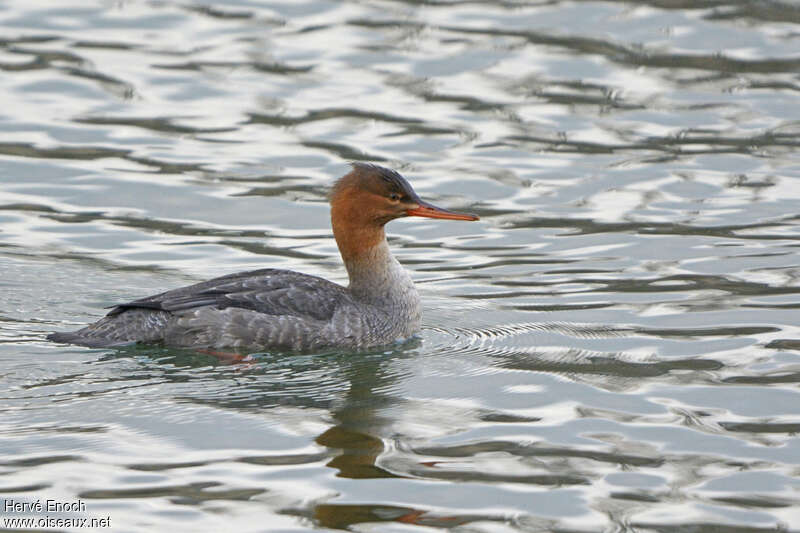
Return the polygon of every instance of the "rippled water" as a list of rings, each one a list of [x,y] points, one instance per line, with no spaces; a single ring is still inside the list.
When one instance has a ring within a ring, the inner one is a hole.
[[[0,398],[0,491],[7,502],[83,501],[81,512],[2,513],[9,516],[109,518],[113,531],[517,531],[800,531],[800,257],[798,250],[800,183],[800,11],[795,3],[710,1],[384,2],[57,2],[12,0],[0,6]],[[109,305],[221,274],[272,265],[346,281],[329,228],[326,189],[351,160],[375,161],[402,171],[422,195],[442,205],[480,213],[481,223],[402,221],[388,226],[392,248],[415,277],[427,307],[420,340],[382,353],[262,354],[246,364],[227,364],[208,355],[156,347],[104,351],[54,345],[44,335],[96,320]]]

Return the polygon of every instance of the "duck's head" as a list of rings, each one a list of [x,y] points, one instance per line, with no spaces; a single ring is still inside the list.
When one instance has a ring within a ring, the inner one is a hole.
[[[380,228],[393,219],[410,216],[455,220],[474,221],[480,219],[476,215],[454,212],[433,205],[420,199],[407,180],[394,170],[371,164],[357,162],[352,164],[353,169],[337,181],[332,190],[330,200],[332,209],[331,213],[335,231],[338,225],[345,224],[350,227]]]

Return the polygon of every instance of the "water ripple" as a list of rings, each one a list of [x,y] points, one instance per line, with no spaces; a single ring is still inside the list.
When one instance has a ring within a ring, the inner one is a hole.
[[[88,518],[107,516],[122,530],[255,530],[423,528],[513,531],[788,531],[797,521],[798,433],[798,224],[797,7],[781,1],[442,1],[235,3],[208,5],[180,2],[79,4],[12,0],[0,9],[0,87],[5,103],[0,121],[0,385],[2,490],[18,501],[82,498]],[[481,215],[481,222],[462,224],[416,219],[387,225],[391,247],[418,284],[425,310],[422,332],[409,342],[362,353],[256,353],[245,359],[155,346],[101,351],[53,345],[44,336],[98,319],[108,305],[232,272],[265,267],[288,268],[347,283],[330,230],[326,196],[332,181],[347,170],[347,159],[372,160],[400,170],[426,200]]]

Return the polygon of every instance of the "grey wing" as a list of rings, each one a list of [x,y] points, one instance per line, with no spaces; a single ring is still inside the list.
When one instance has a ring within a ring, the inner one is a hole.
[[[237,308],[270,315],[299,317],[320,321],[330,320],[339,304],[350,297],[347,291],[341,286],[318,277],[280,269],[264,269],[225,276],[116,306],[109,313],[110,317],[131,309],[141,308],[178,313],[208,307],[219,309]]]

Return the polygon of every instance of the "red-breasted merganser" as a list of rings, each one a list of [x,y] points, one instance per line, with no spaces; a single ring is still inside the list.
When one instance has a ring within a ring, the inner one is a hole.
[[[372,164],[353,163],[351,171],[334,184],[330,198],[333,233],[349,276],[349,286],[345,287],[315,276],[280,269],[264,269],[228,275],[116,306],[103,319],[75,332],[52,333],[48,338],[53,341],[96,347],[120,346],[135,343],[161,343],[175,347],[283,349],[305,351],[327,348],[366,348],[389,344],[410,337],[419,330],[421,314],[420,300],[410,276],[390,253],[383,226],[393,219],[410,216],[469,221],[478,220],[478,216],[444,210],[421,200],[406,180],[398,172]]]

